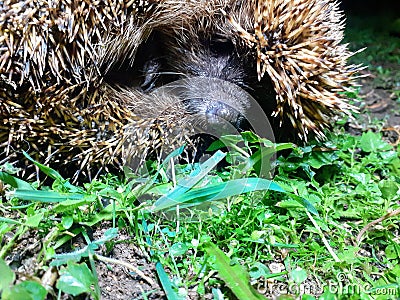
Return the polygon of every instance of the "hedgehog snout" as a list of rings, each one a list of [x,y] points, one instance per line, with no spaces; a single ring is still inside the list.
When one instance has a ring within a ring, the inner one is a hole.
[[[247,111],[249,109],[251,101],[251,96],[240,87],[232,82],[216,78],[202,77],[192,77],[186,79],[177,81],[175,86],[179,86],[175,91],[182,102],[186,110],[189,114],[196,115],[196,118],[203,120],[212,127],[219,128],[222,134],[224,129],[230,128],[227,132],[231,133],[233,129],[238,133],[246,129],[245,123]]]
[[[240,126],[240,121],[244,118],[238,111],[222,102],[218,101],[214,102],[212,102],[207,108],[205,113],[206,113],[207,120],[210,122],[219,122],[219,118],[221,118],[227,121],[237,128],[241,127]]]
[[[246,128],[243,125],[245,118],[244,114],[237,109],[227,104],[231,101],[226,101],[210,100],[199,98],[195,98],[193,99],[186,99],[184,103],[190,113],[198,114],[202,117],[204,117],[208,124],[213,125],[218,125],[223,126],[225,122],[225,124],[229,124],[235,127],[238,131],[242,131]]]

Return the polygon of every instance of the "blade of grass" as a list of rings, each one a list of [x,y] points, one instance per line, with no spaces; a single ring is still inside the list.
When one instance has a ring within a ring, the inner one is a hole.
[[[84,194],[72,193],[62,193],[50,191],[26,190],[19,190],[19,189],[9,193],[11,195],[19,199],[24,200],[34,201],[46,203],[56,203],[68,200],[81,200],[84,198]]]
[[[55,180],[60,180],[58,181],[62,182],[63,186],[69,190],[73,191],[77,191],[79,189],[78,188],[67,181],[56,171],[55,170],[36,161],[27,153],[23,150],[23,155],[29,160],[35,164],[42,172],[51,178]]]
[[[331,255],[335,262],[341,262],[341,261],[334,251],[325,237],[325,236],[322,231],[322,230],[310,213],[307,211],[306,210],[307,215],[317,230],[325,246]]]
[[[3,217],[0,217],[0,222],[2,222],[12,224],[24,225],[23,223],[15,220]]]
[[[192,171],[192,173],[186,178],[178,182],[176,187],[168,193],[160,198],[155,202],[154,207],[162,209],[166,207],[170,207],[176,205],[175,198],[183,194],[187,191],[197,183],[213,169],[226,155],[226,154],[221,151],[217,151],[216,153],[205,162],[200,165],[199,167]]]
[[[211,186],[208,186],[191,190],[185,193],[176,194],[172,193],[169,194],[170,200],[165,202],[157,201],[154,205],[154,212],[166,209],[171,207],[175,207],[177,204],[188,203],[189,206],[197,205],[206,201],[212,201],[226,198],[231,196],[235,196],[252,191],[268,190],[272,190],[281,192],[285,192],[280,186],[271,180],[256,178],[243,178],[234,180],[226,182],[218,183]],[[166,199],[167,195],[160,198]]]
[[[255,300],[266,299],[263,295],[259,294],[249,283],[249,278],[248,274],[245,270],[240,264],[236,264],[232,265],[231,261],[227,255],[214,244],[210,242],[208,242],[203,245],[203,248],[211,258],[211,265],[217,270],[220,277],[231,290],[239,300]]]
[[[182,208],[194,206],[205,202],[218,200],[233,196],[237,196],[241,194],[256,191],[266,191],[270,190],[285,193],[297,201],[309,211],[315,215],[319,215],[314,206],[307,200],[284,190],[280,185],[273,181],[261,178],[243,178],[229,181],[191,190],[184,193],[174,194],[172,193],[168,194],[176,197],[166,200],[167,195],[162,197],[164,201],[157,201],[154,205],[153,212],[164,210],[174,207],[179,204]]]
[[[168,300],[183,300],[186,298],[182,296],[181,296],[173,289],[173,285],[163,267],[161,263],[157,259],[156,266],[156,271],[163,289],[165,293]],[[152,244],[148,229],[147,222],[145,218],[143,218],[142,223],[143,229],[146,235],[145,237],[147,245],[148,244],[151,248]],[[150,249],[150,255],[154,257],[154,251]]]
[[[156,266],[156,271],[160,280],[160,282],[163,288],[165,293],[168,300],[182,300],[186,299],[185,297],[180,295],[173,289],[173,285],[163,267],[161,263],[157,261]]]

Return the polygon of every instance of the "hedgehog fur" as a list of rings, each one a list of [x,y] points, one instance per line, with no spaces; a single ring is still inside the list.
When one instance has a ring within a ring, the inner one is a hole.
[[[121,167],[131,157],[138,155],[143,158],[150,150],[166,146],[173,147],[189,138],[194,123],[193,114],[208,110],[213,105],[217,114],[231,105],[240,114],[246,104],[236,96],[227,104],[214,105],[209,101],[201,101],[206,96],[195,96],[204,89],[188,87],[193,95],[186,101],[152,93],[154,89],[175,80],[195,77],[216,78],[231,82],[251,93],[279,125],[288,123],[302,140],[306,140],[310,133],[320,139],[324,139],[324,129],[329,127],[333,116],[342,113],[349,115],[356,109],[348,103],[344,92],[354,85],[360,66],[348,65],[347,60],[353,54],[342,41],[344,22],[337,1],[329,0],[131,0],[127,1],[107,0],[28,0],[24,1],[4,0],[0,11],[0,161],[21,160],[21,150],[27,150],[36,160],[58,167],[66,162],[78,165],[74,178],[78,178],[81,172],[86,176],[95,177],[90,171],[110,165]],[[218,88],[210,85],[206,94],[220,94]],[[165,136],[176,138],[171,141],[166,141]],[[228,113],[232,119],[240,117]]]

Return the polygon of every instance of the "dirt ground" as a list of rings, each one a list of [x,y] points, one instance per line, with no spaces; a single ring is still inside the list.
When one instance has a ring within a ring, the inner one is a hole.
[[[165,295],[157,280],[154,263],[149,262],[150,259],[136,246],[130,241],[131,237],[124,232],[120,232],[119,237],[120,242],[114,246],[111,253],[111,257],[120,261],[128,262],[141,270],[146,275],[154,281],[149,283],[138,275],[130,271],[126,268],[120,265],[114,265],[101,262],[97,264],[97,270],[99,283],[102,293],[102,299],[147,299],[164,299]],[[104,231],[110,227],[105,224],[104,228],[97,230],[94,234],[95,239],[102,237]]]
[[[364,74],[368,74],[369,76],[360,80],[361,89],[360,94],[361,98],[360,107],[361,112],[359,118],[355,121],[350,123],[349,128],[349,132],[356,134],[364,131],[368,127],[373,127],[374,123],[377,129],[382,130],[383,136],[391,143],[397,145],[399,144],[400,134],[400,102],[398,94],[395,90],[400,91],[400,65],[392,63],[383,63],[384,68],[391,71],[392,76],[386,76],[384,78],[379,74],[365,70]]]

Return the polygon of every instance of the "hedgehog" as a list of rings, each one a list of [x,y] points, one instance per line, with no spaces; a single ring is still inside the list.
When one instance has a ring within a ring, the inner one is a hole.
[[[106,0],[88,1],[66,0],[51,1],[47,0],[24,1],[4,0],[0,9],[0,162],[23,161],[22,150],[27,151],[34,159],[59,169],[73,163],[77,167],[71,177],[75,180],[83,176],[92,179],[109,166],[120,168],[132,157],[146,158],[151,151],[162,148],[170,149],[190,139],[199,114],[220,116],[238,128],[245,128],[247,102],[239,93],[221,90],[218,84],[199,86],[188,83],[185,88],[187,96],[182,98],[173,95],[154,92],[165,85],[192,78],[213,78],[229,82],[243,89],[256,99],[271,119],[278,132],[289,132],[305,142],[310,135],[323,140],[325,129],[330,128],[332,118],[339,114],[351,115],[356,108],[349,103],[345,92],[355,85],[361,67],[346,63],[353,54],[343,42],[344,18],[336,0],[132,0],[126,1]]]

